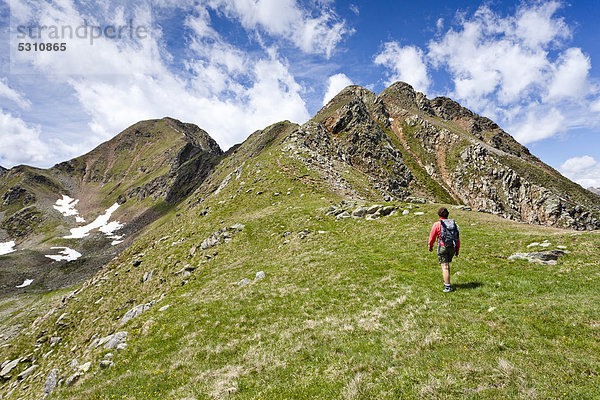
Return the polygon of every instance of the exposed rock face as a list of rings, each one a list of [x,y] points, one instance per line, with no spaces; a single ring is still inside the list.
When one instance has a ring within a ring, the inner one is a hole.
[[[588,190],[595,194],[600,195],[600,187],[589,187]]]
[[[458,203],[477,210],[496,214],[514,220],[581,230],[600,229],[600,199],[567,179],[535,157],[491,120],[476,114],[450,99],[441,97],[429,100],[406,83],[397,82],[378,95],[357,86],[350,86],[341,92],[310,121],[288,137],[287,151],[296,152],[310,164],[317,166],[330,181],[338,181],[331,186],[351,194],[353,190],[344,186],[344,180],[339,171],[346,165],[353,166],[370,176],[375,189],[403,200],[416,196],[435,201]]]
[[[374,183],[373,187],[381,192],[382,196],[390,194],[398,198],[404,198],[409,194],[408,187],[413,178],[411,171],[405,164],[400,150],[385,131],[386,126],[389,125],[387,113],[383,102],[366,89],[351,85],[343,91],[312,119],[287,138],[288,150],[306,154],[302,159],[307,165],[316,167],[336,190],[353,194],[353,190],[344,183],[345,179],[338,173],[345,165],[354,167],[372,178]]]

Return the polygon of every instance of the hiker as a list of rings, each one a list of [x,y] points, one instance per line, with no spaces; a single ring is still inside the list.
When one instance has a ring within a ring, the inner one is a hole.
[[[441,264],[444,284],[443,292],[453,292],[450,282],[450,263],[455,255],[458,258],[460,246],[459,230],[454,220],[448,219],[449,213],[445,207],[438,209],[440,220],[434,223],[430,233],[429,242],[429,251],[431,252],[436,239],[438,243],[437,252],[440,264]]]

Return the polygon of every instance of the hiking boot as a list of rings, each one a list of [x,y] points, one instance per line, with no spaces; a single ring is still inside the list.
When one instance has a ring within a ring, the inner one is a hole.
[[[450,286],[445,286],[443,290],[443,292],[452,292],[455,290]]]

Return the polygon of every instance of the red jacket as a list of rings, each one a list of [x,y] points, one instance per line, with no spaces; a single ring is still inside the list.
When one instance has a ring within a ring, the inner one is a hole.
[[[442,242],[440,237],[441,233],[441,225],[440,221],[438,221],[433,224],[430,234],[429,239],[429,250],[432,250],[434,244],[437,239],[440,239],[440,244],[443,245],[443,242]],[[459,253],[460,245],[460,238],[459,238],[456,244],[455,253],[457,254]],[[440,216],[440,220],[445,219],[447,218],[441,218]]]

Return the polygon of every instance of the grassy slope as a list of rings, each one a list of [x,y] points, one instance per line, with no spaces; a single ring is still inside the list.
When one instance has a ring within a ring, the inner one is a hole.
[[[38,396],[49,368],[57,367],[66,372],[72,358],[93,362],[91,371],[73,388],[59,387],[54,398],[110,399],[115,398],[238,398],[242,399],[329,398],[522,398],[595,398],[599,393],[600,348],[599,339],[600,310],[597,305],[597,256],[600,237],[596,232],[580,234],[507,222],[491,215],[452,210],[462,228],[463,252],[453,265],[457,293],[441,294],[441,274],[434,254],[426,252],[425,242],[437,205],[420,206],[424,216],[393,216],[373,221],[351,219],[336,222],[321,211],[338,198],[315,186],[308,187],[276,165],[276,160],[301,177],[303,167],[274,151],[260,156],[260,174],[255,160],[247,161],[241,176],[197,208],[156,222],[155,228],[115,261],[97,287],[92,285],[40,326],[52,335],[56,329],[55,320],[66,311],[73,327],[56,331],[64,339],[52,355],[38,360],[46,374],[25,381]],[[527,244],[547,238],[555,245],[565,244],[572,252],[553,267],[505,260],[512,252],[525,250]],[[129,331],[129,350],[114,354],[115,368],[100,370],[97,363],[107,351],[87,349],[92,335],[102,336],[121,330]],[[218,228],[240,222],[247,226],[228,243],[190,257],[190,249]],[[159,298],[162,293],[167,296],[144,314],[119,329],[116,321],[133,305]],[[24,353],[37,337],[24,335],[17,347],[1,348],[2,360]],[[187,263],[199,266],[185,287],[174,273]],[[267,278],[239,288],[235,282],[265,270]],[[145,252],[140,268],[130,265],[140,250]],[[150,282],[140,283],[144,272],[156,270]],[[202,263],[205,254],[218,251],[213,261]],[[298,231],[311,229],[307,238],[299,239]],[[36,354],[43,354],[52,349],[47,343]],[[199,217],[199,211],[207,206],[210,213]],[[169,304],[171,308],[159,313],[159,307]]]

